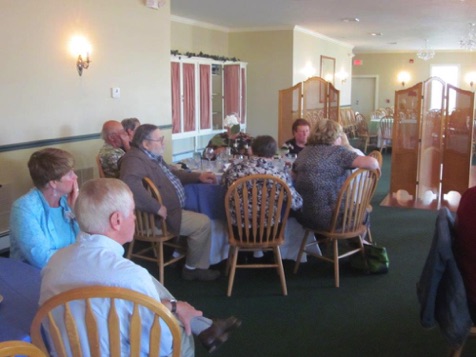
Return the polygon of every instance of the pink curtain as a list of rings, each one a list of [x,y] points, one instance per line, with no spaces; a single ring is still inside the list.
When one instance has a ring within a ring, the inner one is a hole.
[[[210,114],[211,92],[210,85],[211,81],[210,76],[211,70],[210,65],[205,65],[201,64],[200,67],[200,129],[209,129],[211,126],[211,112]]]
[[[241,114],[240,119],[241,117],[241,123],[244,124],[246,123],[246,72],[245,68],[241,68],[241,99],[242,97],[241,104]]]
[[[240,89],[239,85],[240,77],[240,65],[224,65],[224,102],[225,116],[235,113],[242,119],[240,96]]]
[[[183,111],[184,131],[186,132],[195,130],[195,64],[183,63],[183,94],[184,96]]]
[[[171,82],[172,94],[171,92],[172,98],[172,133],[178,133],[181,131],[180,118],[181,111],[180,110],[180,64],[176,62],[171,62]]]

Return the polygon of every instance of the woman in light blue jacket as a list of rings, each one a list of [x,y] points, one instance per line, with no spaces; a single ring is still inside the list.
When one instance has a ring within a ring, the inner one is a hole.
[[[35,187],[13,203],[10,218],[10,238],[11,242],[10,257],[24,261],[39,268],[43,268],[56,251],[75,242],[76,236],[79,232],[79,228],[71,208],[78,195],[78,188],[77,177],[73,170],[74,160],[73,156],[66,151],[54,148],[48,148],[32,153],[28,163],[29,172]]]

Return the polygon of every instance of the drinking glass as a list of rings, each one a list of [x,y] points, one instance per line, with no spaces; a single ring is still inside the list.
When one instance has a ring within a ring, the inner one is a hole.
[[[214,157],[215,153],[213,148],[209,147],[208,147],[205,149],[204,156],[208,161],[208,171],[211,171],[211,159]]]
[[[193,153],[193,160],[195,164],[195,166],[197,170],[201,170],[201,161],[202,157],[201,152],[197,151]]]

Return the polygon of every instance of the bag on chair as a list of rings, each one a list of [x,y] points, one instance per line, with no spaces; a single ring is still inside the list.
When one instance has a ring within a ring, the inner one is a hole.
[[[389,260],[386,248],[380,246],[368,244],[364,244],[364,252],[365,260],[362,258],[362,254],[357,253],[351,256],[350,263],[353,268],[360,270],[368,274],[384,274],[388,273],[389,265]]]

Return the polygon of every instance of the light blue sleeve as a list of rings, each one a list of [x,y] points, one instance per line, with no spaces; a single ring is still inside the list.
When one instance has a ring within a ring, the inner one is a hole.
[[[33,208],[16,201],[12,207],[10,219],[10,226],[12,245],[13,257],[23,260],[32,265],[38,268],[43,268],[56,250],[51,248],[51,242],[47,234],[45,234],[46,226],[46,221],[44,211],[40,212],[36,211]]]

